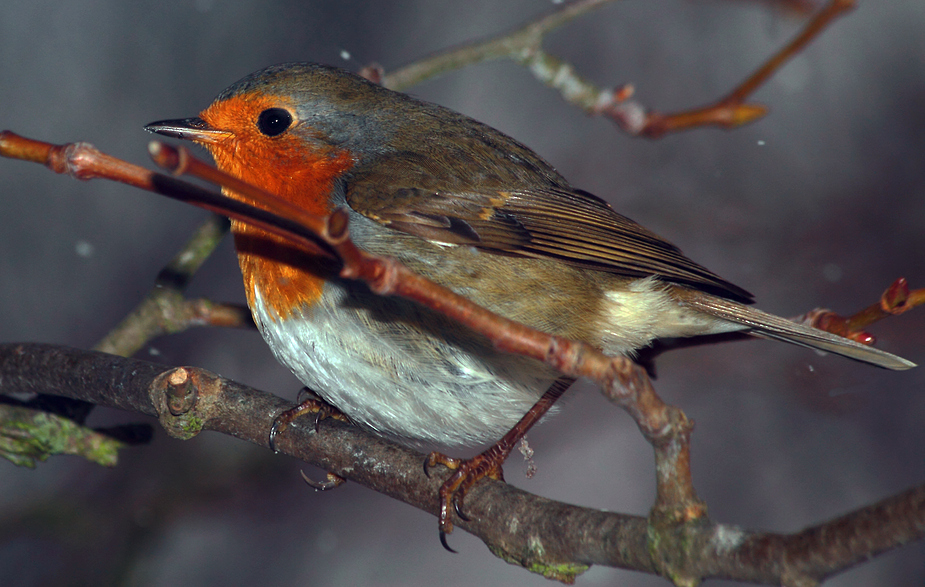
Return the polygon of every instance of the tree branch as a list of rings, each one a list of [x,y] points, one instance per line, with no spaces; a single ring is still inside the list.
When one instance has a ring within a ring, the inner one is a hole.
[[[811,19],[799,34],[727,95],[713,104],[676,113],[664,113],[647,109],[631,98],[635,90],[631,83],[616,89],[601,89],[580,76],[572,65],[544,51],[541,43],[548,33],[578,17],[611,2],[613,0],[573,0],[562,4],[557,8],[512,31],[481,41],[445,50],[389,73],[379,72],[365,74],[389,88],[402,90],[445,72],[490,60],[509,58],[529,69],[540,82],[559,91],[567,102],[580,108],[590,115],[601,115],[612,119],[619,128],[632,135],[658,138],[666,134],[710,125],[730,129],[750,123],[766,115],[769,110],[764,105],[745,102],[748,98],[782,67],[822,33],[837,18],[855,8],[856,0],[832,0]]]
[[[184,292],[191,278],[216,247],[228,230],[229,223],[226,217],[213,215],[194,231],[190,239],[158,275],[154,286],[137,306],[95,346],[95,350],[128,357],[134,355],[153,339],[161,335],[178,333],[195,326],[254,327],[249,310],[239,305],[221,304],[204,299],[185,299]]]
[[[535,61],[539,62],[530,68],[544,84],[556,79],[549,75],[549,65],[540,67],[545,55],[540,46],[545,35],[572,20],[615,0],[570,0],[561,4],[545,14],[512,31],[479,42],[469,43],[442,51],[401,68],[393,72],[382,75],[381,82],[386,87],[400,91],[443,73],[490,60],[509,58],[527,66]],[[567,95],[577,96],[597,92],[593,87],[569,73],[563,75],[557,87]]]
[[[661,574],[682,585],[706,577],[774,584],[809,585],[887,550],[925,537],[925,485],[915,488],[842,517],[791,535],[751,532],[701,519],[658,534],[659,541],[652,545],[650,519],[583,508],[539,497],[501,482],[491,481],[478,484],[467,497],[468,520],[460,520],[458,526],[480,538],[498,557],[567,583],[590,565],[596,564]],[[275,415],[290,405],[287,401],[198,369],[169,367],[95,352],[42,344],[1,344],[0,349],[0,395],[26,392],[55,394],[156,417],[171,436],[186,439],[206,429],[220,432],[268,448],[268,431]],[[440,479],[426,477],[421,466],[426,456],[369,434],[355,427],[327,418],[316,425],[306,419],[296,421],[278,441],[278,450],[435,515]]]

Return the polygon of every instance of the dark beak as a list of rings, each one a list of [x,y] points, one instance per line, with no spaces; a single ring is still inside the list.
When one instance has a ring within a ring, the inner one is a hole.
[[[202,143],[214,143],[231,135],[228,131],[215,130],[199,117],[182,119],[164,120],[150,123],[144,127],[147,131],[165,136]]]

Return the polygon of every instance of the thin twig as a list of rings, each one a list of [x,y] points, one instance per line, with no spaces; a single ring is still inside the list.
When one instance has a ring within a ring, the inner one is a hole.
[[[228,230],[228,220],[214,214],[195,230],[192,236],[165,268],[161,270],[156,280],[155,285],[135,308],[95,346],[94,350],[127,356],[134,355],[153,339],[161,335],[181,332],[193,326],[253,327],[253,323],[248,310],[242,306],[216,303],[203,299],[189,300],[185,298],[184,292],[191,278],[216,247]]]
[[[825,309],[814,310],[801,317],[798,321],[802,321],[810,325],[862,343],[872,345],[876,342],[875,337],[863,329],[870,325],[884,318],[901,314],[925,303],[925,289],[910,290],[906,278],[898,278],[882,295],[878,302],[846,318]]]
[[[516,29],[482,41],[447,49],[390,73],[375,71],[375,78],[388,88],[402,90],[442,73],[489,60],[510,59],[528,68],[539,81],[559,91],[566,101],[593,115],[601,115],[613,119],[621,129],[633,135],[657,138],[669,133],[710,125],[731,128],[750,123],[764,116],[768,110],[764,105],[745,102],[749,97],[787,62],[821,34],[835,19],[854,8],[855,0],[832,0],[810,20],[798,35],[726,96],[707,106],[669,114],[647,110],[631,98],[635,88],[630,84],[616,89],[601,89],[580,76],[572,65],[544,51],[541,44],[545,35],[575,18],[607,4],[613,0],[577,0],[568,2]]]
[[[510,58],[525,64],[539,52],[543,37],[548,33],[574,19],[615,0],[573,0],[559,4],[556,8],[516,29],[479,42],[469,43],[442,51],[382,76],[382,85],[400,91],[445,72],[494,59]]]
[[[797,36],[725,97],[710,105],[673,114],[664,114],[654,111],[647,112],[637,103],[628,99],[631,92],[615,92],[610,100],[603,101],[598,106],[597,113],[610,117],[623,129],[631,134],[657,138],[667,133],[711,125],[729,129],[753,122],[767,113],[767,106],[745,102],[749,97],[787,62],[821,34],[829,24],[855,7],[855,0],[831,0],[828,4],[810,20]]]

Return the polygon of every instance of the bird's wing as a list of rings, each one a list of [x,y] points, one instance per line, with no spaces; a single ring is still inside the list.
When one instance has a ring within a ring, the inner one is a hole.
[[[682,284],[742,302],[750,303],[753,297],[745,290],[726,281],[684,256],[678,248],[630,219],[617,213],[604,201],[589,193],[549,182],[539,187],[523,187],[507,190],[479,184],[478,189],[439,180],[425,174],[404,174],[399,178],[374,170],[351,178],[345,186],[347,202],[355,211],[388,227],[436,242],[468,245],[499,254],[554,259],[570,264],[628,276],[657,276],[666,281]]]

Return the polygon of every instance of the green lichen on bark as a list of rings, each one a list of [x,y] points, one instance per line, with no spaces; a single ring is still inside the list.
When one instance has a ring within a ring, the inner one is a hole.
[[[122,442],[83,426],[67,418],[49,413],[18,406],[0,405],[0,456],[20,466],[34,468],[39,461],[44,461],[54,455],[64,454],[75,455],[104,466],[115,466],[117,462],[118,450],[126,445]]]

